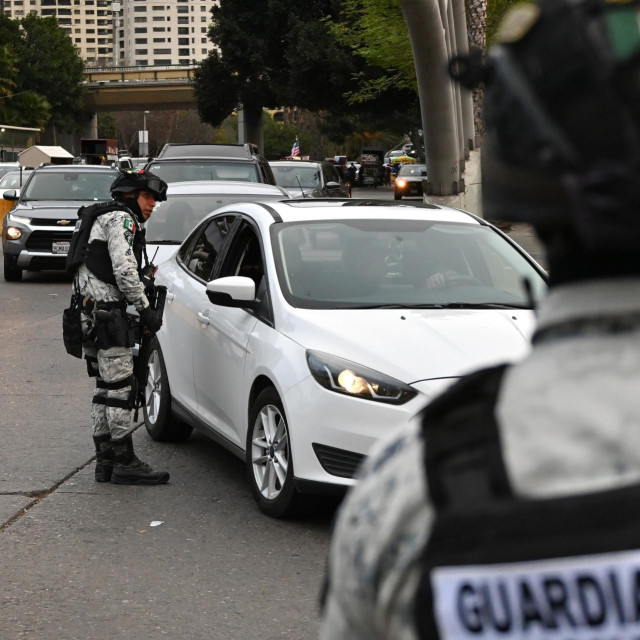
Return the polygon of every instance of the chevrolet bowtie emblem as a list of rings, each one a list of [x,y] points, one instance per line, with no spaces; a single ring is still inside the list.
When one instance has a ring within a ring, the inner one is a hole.
[[[59,225],[67,225],[71,223],[71,221],[69,220],[58,220],[57,223]]]

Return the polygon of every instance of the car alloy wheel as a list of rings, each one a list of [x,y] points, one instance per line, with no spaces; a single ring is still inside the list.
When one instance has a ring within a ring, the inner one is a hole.
[[[269,516],[278,517],[288,514],[294,509],[298,497],[293,484],[293,466],[288,426],[282,402],[274,388],[267,388],[260,393],[252,407],[247,440],[247,471],[253,494],[260,508]]]
[[[146,371],[146,380],[144,394],[143,414],[146,430],[153,439],[159,441],[171,441],[178,442],[186,440],[192,434],[192,427],[172,416],[170,390],[163,357],[157,337],[153,337],[140,355]]]

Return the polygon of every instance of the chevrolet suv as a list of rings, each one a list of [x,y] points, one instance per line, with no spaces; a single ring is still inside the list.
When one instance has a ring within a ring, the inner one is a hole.
[[[84,165],[43,165],[34,170],[18,195],[13,189],[2,194],[5,200],[14,201],[15,205],[4,218],[2,230],[2,243],[4,258],[4,280],[9,281],[21,281],[23,270],[60,270],[65,268],[66,256],[77,218],[77,211],[81,206],[111,199],[110,188],[118,174],[117,170],[106,166]]]
[[[167,143],[163,148],[157,158],[149,162],[145,168],[168,183],[175,182],[210,180],[227,180],[264,183],[276,185],[276,180],[267,160],[259,153],[256,145],[250,144],[195,144]]]

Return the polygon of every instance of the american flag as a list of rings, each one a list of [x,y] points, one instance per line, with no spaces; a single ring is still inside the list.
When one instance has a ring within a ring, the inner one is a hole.
[[[299,157],[300,155],[300,148],[298,139],[296,138],[291,150],[291,154],[289,154],[293,157]]]

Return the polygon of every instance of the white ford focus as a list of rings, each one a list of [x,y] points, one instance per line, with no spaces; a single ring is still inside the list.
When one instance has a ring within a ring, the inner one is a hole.
[[[206,218],[189,235],[174,256],[159,266],[157,281],[168,289],[163,327],[142,356],[149,366],[144,413],[146,428],[154,439],[185,439],[194,425],[246,461],[250,486],[261,509],[271,516],[282,516],[294,506],[301,494],[340,489],[353,484],[354,470],[376,440],[414,418],[431,398],[460,376],[479,367],[525,356],[534,324],[532,304],[546,289],[544,272],[531,258],[493,226],[465,212],[433,206],[360,201],[291,200],[227,205]]]

